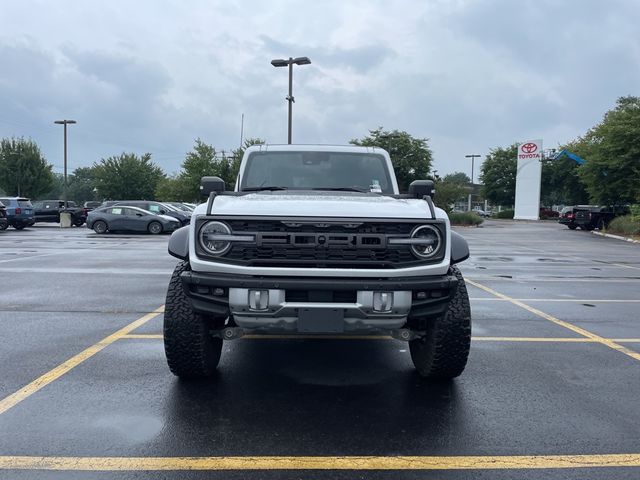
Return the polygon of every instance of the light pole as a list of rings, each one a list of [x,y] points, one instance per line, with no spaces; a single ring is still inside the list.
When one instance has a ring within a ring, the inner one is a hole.
[[[63,199],[66,211],[68,206],[67,199],[67,124],[74,124],[78,123],[74,120],[64,120],[57,120],[53,122],[56,124],[60,124],[64,125],[64,172]]]
[[[295,101],[293,95],[292,89],[293,67],[294,64],[299,65],[306,65],[311,64],[311,60],[307,57],[299,57],[295,58],[289,57],[289,60],[281,59],[275,59],[270,62],[275,67],[289,67],[289,92],[286,98],[289,104],[288,107],[288,144],[292,144],[292,104]]]
[[[475,158],[477,158],[481,157],[481,155],[475,154],[471,154],[469,155],[465,155],[465,158],[471,158],[472,163],[471,176],[471,190],[469,194],[468,201],[468,210],[471,211],[473,185],[474,171],[474,162]]]

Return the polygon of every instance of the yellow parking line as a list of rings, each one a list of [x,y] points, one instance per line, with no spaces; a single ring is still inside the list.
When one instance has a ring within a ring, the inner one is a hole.
[[[640,454],[607,454],[603,455],[547,455],[525,456],[388,456],[286,457],[267,456],[257,457],[52,457],[26,456],[0,456],[0,469],[79,471],[124,471],[253,470],[485,470],[526,469],[554,469],[640,467]]]
[[[471,340],[476,341],[503,342],[536,342],[569,343],[600,343],[600,341],[592,338],[580,337],[506,337],[474,336]],[[239,339],[260,340],[285,339],[299,340],[305,339],[354,340],[391,340],[392,336],[386,336],[382,335],[376,336],[354,336],[292,335],[247,335]],[[123,339],[163,339],[163,334],[127,334],[119,338]],[[620,339],[607,339],[614,342],[625,343],[640,343],[640,339],[634,338],[622,338]]]
[[[524,302],[549,302],[564,303],[562,302],[571,303],[640,303],[640,299],[561,299],[555,298],[551,299],[547,298],[514,298],[513,300]],[[469,301],[493,301],[497,302],[506,301],[510,301],[504,298],[476,297],[471,297]]]
[[[560,338],[544,337],[472,337],[473,342],[474,341],[509,342],[542,342],[575,343],[597,343],[597,340],[581,337],[564,337]]]
[[[163,334],[126,334],[128,335],[124,335],[120,338],[125,339],[163,339]]]
[[[57,379],[97,353],[103,349],[155,317],[164,311],[164,305],[151,313],[147,314],[124,327],[84,350],[33,381],[16,392],[0,400],[0,415]]]
[[[631,350],[617,343],[610,339],[605,338],[584,329],[545,313],[522,302],[494,290],[486,286],[471,280],[466,280],[466,282],[491,294],[504,299],[538,316],[558,325],[604,345],[610,348],[620,352],[630,357],[640,361],[640,353]]]

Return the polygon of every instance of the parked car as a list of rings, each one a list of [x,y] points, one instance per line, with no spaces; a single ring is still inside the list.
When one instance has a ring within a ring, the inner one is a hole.
[[[558,222],[561,224],[566,225],[569,229],[574,230],[578,227],[575,222],[575,217],[574,206],[567,206],[562,209],[560,213]]]
[[[539,217],[544,219],[545,218],[558,218],[561,214],[557,211],[547,207],[540,207],[539,212]]]
[[[33,205],[36,223],[43,222],[60,223],[60,214],[65,211],[71,215],[71,223],[78,227],[82,226],[86,220],[86,215],[83,209],[78,207],[74,201],[67,201],[65,207],[65,201],[60,199],[55,200],[42,200],[34,202]]]
[[[187,205],[183,203],[177,202],[164,202],[173,207],[174,207],[180,211],[181,211],[185,212],[190,215],[194,208]]]
[[[97,234],[103,234],[109,231],[118,231],[147,232],[154,234],[159,234],[165,232],[172,232],[181,226],[180,221],[175,218],[166,215],[156,214],[140,208],[132,206],[123,206],[118,205],[97,209],[89,212],[87,219],[87,228],[93,229]]]
[[[473,212],[474,213],[482,217],[484,217],[486,218],[491,216],[490,212],[477,208],[476,208],[472,210]]]
[[[6,209],[3,203],[1,201],[0,204],[0,230],[4,230],[8,228],[8,222],[6,213]]]
[[[33,207],[29,199],[22,197],[2,197],[0,200],[5,206],[8,224],[17,230],[20,230],[35,223],[35,219]]]
[[[606,228],[614,217],[630,214],[630,209],[626,206],[609,206],[587,205],[581,205],[574,208],[575,224],[583,230],[592,230],[597,229],[602,230]]]
[[[124,206],[134,206],[157,214],[166,215],[177,219],[181,222],[181,226],[188,225],[190,221],[190,213],[180,211],[174,207],[157,201],[135,200],[119,200],[117,201],[112,201],[104,202],[103,206],[121,205]]]

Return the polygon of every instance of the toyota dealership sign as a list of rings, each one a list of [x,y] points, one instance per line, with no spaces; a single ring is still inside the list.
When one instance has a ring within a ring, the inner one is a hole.
[[[539,216],[541,180],[542,140],[533,140],[517,144],[517,164],[516,185],[515,206],[514,219],[521,219],[538,220]]]

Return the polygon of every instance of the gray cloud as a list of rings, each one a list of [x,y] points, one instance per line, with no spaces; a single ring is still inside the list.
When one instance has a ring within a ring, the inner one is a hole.
[[[22,135],[34,138],[59,171],[61,163],[61,130],[52,123],[56,118],[76,118],[79,123],[70,130],[70,158],[76,167],[122,151],[149,152],[168,172],[175,171],[197,136],[225,150],[239,145],[241,113],[245,113],[245,135],[261,137],[275,143],[286,141],[286,69],[274,69],[268,61],[281,56],[310,56],[313,64],[295,69],[294,140],[305,143],[344,143],[380,126],[405,130],[416,136],[429,138],[440,173],[470,169],[464,154],[488,152],[490,148],[523,139],[543,137],[549,147],[575,138],[597,122],[620,95],[637,94],[640,83],[640,4],[634,0],[574,0],[563,2],[548,0],[409,1],[297,2],[293,0],[247,1],[242,6],[220,1],[166,2],[161,10],[154,2],[114,0],[107,5],[67,3],[53,4],[6,0],[2,12],[22,22],[5,22],[0,40],[0,137]]]

